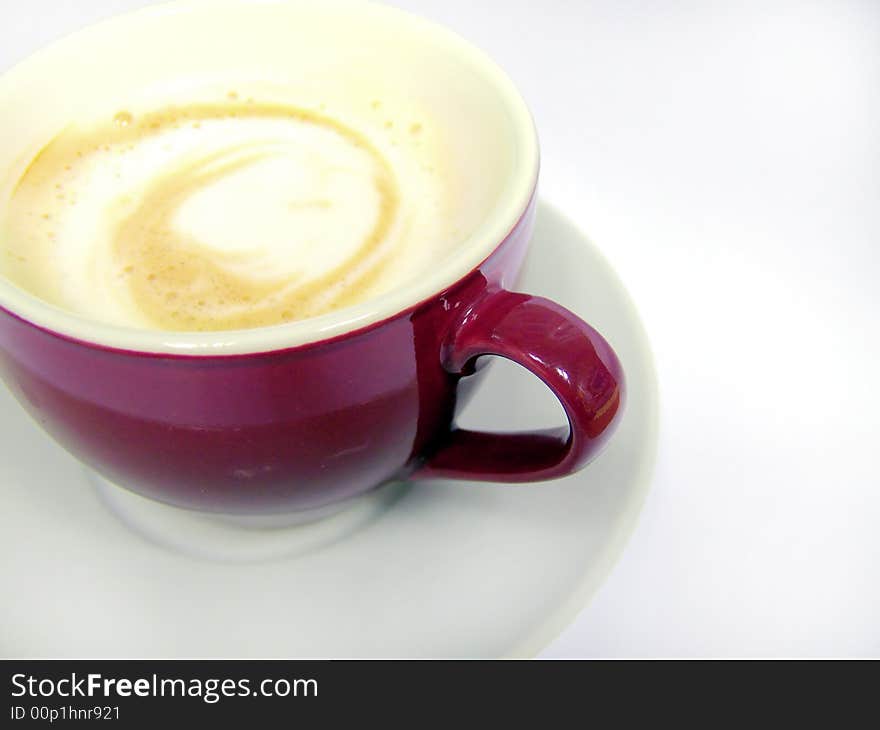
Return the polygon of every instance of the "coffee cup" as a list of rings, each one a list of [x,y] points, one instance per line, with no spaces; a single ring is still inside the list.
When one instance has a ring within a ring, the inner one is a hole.
[[[534,123],[516,87],[487,56],[442,27],[395,9],[363,2],[188,0],[144,9],[98,24],[51,45],[0,77],[0,133],[0,364],[3,378],[17,399],[49,435],[103,479],[143,496],[186,509],[233,515],[296,513],[340,505],[391,480],[447,478],[530,483],[563,476],[582,468],[606,443],[619,419],[625,388],[620,364],[608,343],[588,324],[553,301],[515,291],[534,220],[539,159]],[[545,382],[562,404],[569,423],[564,428],[521,433],[489,433],[457,428],[454,417],[489,354],[514,360]]]

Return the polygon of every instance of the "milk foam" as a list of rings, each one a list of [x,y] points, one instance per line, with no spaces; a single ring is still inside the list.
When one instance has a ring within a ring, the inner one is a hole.
[[[20,178],[9,200],[4,269],[9,278],[43,299],[86,316],[121,325],[170,330],[217,330],[264,326],[318,315],[383,293],[423,272],[450,244],[450,194],[437,170],[442,157],[427,118],[387,119],[366,108],[362,120],[336,120],[329,111],[234,98],[141,112],[127,107],[101,119],[71,125],[43,148]]]

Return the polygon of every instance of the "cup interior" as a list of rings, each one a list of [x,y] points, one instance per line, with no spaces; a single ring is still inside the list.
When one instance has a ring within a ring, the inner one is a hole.
[[[443,290],[478,266],[504,238],[528,206],[536,183],[538,156],[534,127],[527,107],[511,81],[487,56],[448,30],[399,10],[366,2],[297,0],[247,2],[243,0],[187,1],[147,8],[85,29],[43,50],[0,77],[0,138],[0,236],[4,236],[6,204],[20,177],[45,144],[75,119],[113,114],[115,110],[158,103],[173,104],[213,94],[235,93],[236,88],[259,89],[270,100],[294,101],[300,107],[323,110],[360,125],[367,107],[377,112],[369,123],[402,136],[417,129],[417,119],[432,120],[444,184],[453,192],[456,232],[430,269],[378,297],[332,313],[287,324],[238,331],[191,333],[136,329],[104,324],[44,302],[0,275],[0,306],[33,323],[69,337],[112,347],[153,352],[236,354],[292,347],[335,336],[383,320]]]

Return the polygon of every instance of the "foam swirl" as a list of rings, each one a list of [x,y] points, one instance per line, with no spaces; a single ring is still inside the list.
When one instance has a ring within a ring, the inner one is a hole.
[[[271,248],[256,241],[226,249],[179,222],[188,205],[198,196],[242,172],[274,159],[290,165],[301,164],[313,150],[287,149],[295,143],[283,138],[234,140],[219,146],[183,147],[142,180],[137,190],[109,205],[90,257],[90,277],[124,295],[151,327],[172,330],[224,330],[264,326],[314,316],[358,301],[395,254],[391,231],[399,215],[398,183],[388,162],[363,134],[321,113],[278,104],[256,103],[231,99],[223,103],[171,107],[139,116],[124,110],[105,123],[88,129],[72,127],[54,138],[31,163],[13,192],[13,210],[30,211],[66,203],[68,195],[76,197],[77,185],[66,191],[63,181],[73,177],[95,157],[106,168],[109,153],[123,155],[146,143],[178,130],[239,121],[269,120],[320,129],[321,143],[337,156],[321,167],[323,176],[335,174],[341,163],[355,165],[361,178],[368,174],[372,190],[371,204],[352,228],[360,233],[352,245],[315,255],[331,263],[316,272],[277,267]],[[332,197],[311,195],[290,202],[292,220],[330,221],[341,216]],[[295,224],[289,232],[292,247],[327,245],[295,239],[300,233]],[[216,209],[216,218],[253,214],[246,204],[242,211]],[[346,185],[342,191],[350,197],[364,198],[363,191]]]

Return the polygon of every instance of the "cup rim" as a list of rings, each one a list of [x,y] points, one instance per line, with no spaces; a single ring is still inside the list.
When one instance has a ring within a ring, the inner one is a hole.
[[[201,332],[153,330],[109,324],[64,309],[36,297],[0,274],[0,307],[20,319],[58,335],[107,348],[159,354],[198,355],[235,355],[289,349],[340,337],[390,319],[447,290],[474,270],[506,239],[527,210],[537,185],[539,158],[537,134],[531,113],[512,80],[485,52],[442,25],[400,9],[365,0],[331,0],[339,5],[404,18],[421,32],[428,33],[447,51],[466,61],[489,80],[507,110],[514,136],[515,151],[513,169],[503,188],[499,203],[441,265],[377,297],[325,314],[288,323],[248,329]],[[140,17],[217,8],[217,0],[175,0],[120,14],[83,28],[45,46],[0,75],[0,96],[5,88],[27,74],[31,60],[86,42],[91,34],[105,31],[113,25],[134,22]],[[260,4],[290,6],[327,5],[327,0],[260,0]],[[227,6],[245,7],[252,4],[249,0],[220,0]]]

